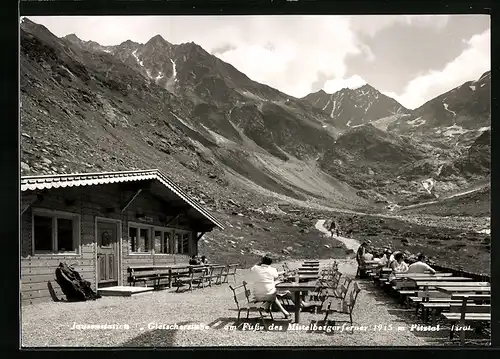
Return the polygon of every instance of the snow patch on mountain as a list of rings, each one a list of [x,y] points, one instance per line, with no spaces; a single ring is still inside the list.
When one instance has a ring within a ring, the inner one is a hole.
[[[139,59],[139,57],[135,54],[137,53],[137,49],[133,51],[132,54],[141,67],[144,67],[143,62],[143,61]]]
[[[160,71],[155,79],[155,80],[157,83],[160,79],[164,77],[162,72]]]
[[[469,86],[472,91],[475,91],[476,89],[477,88],[473,85],[471,85]]]
[[[324,111],[330,103],[330,100],[328,100],[324,107],[323,106],[322,111]]]
[[[434,188],[434,184],[435,184],[433,179],[431,178],[424,180],[421,183],[425,190],[430,194],[432,194],[432,189]]]
[[[448,104],[447,103],[443,103],[443,105],[446,111],[450,112],[451,113],[456,117],[456,113],[448,108]]]
[[[335,99],[332,107],[332,110],[330,116],[332,119],[333,117],[334,112],[336,109],[337,103]]]
[[[372,100],[365,109],[365,115],[367,113],[368,109],[372,106],[373,102]]]
[[[455,135],[460,135],[469,132],[469,130],[465,129],[462,127],[455,124],[454,125],[447,127],[443,129],[442,134],[447,137],[452,137]]]
[[[418,127],[426,123],[426,121],[424,118],[423,120],[421,116],[413,120],[407,122],[408,124],[413,126],[414,127]]]
[[[171,62],[173,67],[173,71],[172,78],[174,81],[178,81],[177,77],[175,76],[177,76],[176,65],[175,60],[174,62],[171,58],[170,60]]]
[[[444,164],[441,164],[439,168],[438,168],[436,172],[436,176],[439,176],[441,174],[442,170],[442,169],[444,166]]]

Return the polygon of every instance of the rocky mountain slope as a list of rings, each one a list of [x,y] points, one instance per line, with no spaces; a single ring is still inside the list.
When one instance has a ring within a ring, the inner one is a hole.
[[[114,47],[108,47],[101,49],[93,44],[90,48],[92,51],[101,50],[112,54],[143,75],[146,81],[156,84],[176,96],[182,98],[189,124],[206,137],[221,141],[231,142],[236,145],[252,142],[265,151],[286,161],[290,155],[302,159],[306,159],[315,155],[332,140],[332,136],[322,128],[325,117],[321,111],[315,111],[301,102],[268,86],[256,83],[230,65],[211,55],[199,46],[193,43],[174,45],[157,35],[144,44],[139,44],[129,41]],[[89,49],[89,45],[72,35],[69,40],[85,49]]]
[[[253,81],[230,65],[211,55],[194,43],[174,45],[157,35],[144,44],[127,41],[115,46],[104,46],[92,41],[83,41],[73,34],[59,39],[45,28],[25,18],[21,26],[21,86],[22,174],[37,174],[121,170],[139,168],[160,168],[213,208],[232,208],[230,198],[257,208],[277,201],[331,206],[336,208],[382,210],[389,205],[424,200],[471,183],[485,175],[488,159],[477,161],[478,156],[485,156],[484,148],[470,152],[441,148],[390,130],[391,125],[410,116],[405,108],[368,85],[355,90],[345,89],[327,98],[318,98],[312,104]],[[475,169],[463,161],[466,154],[484,170]],[[335,106],[335,111],[326,111],[327,106]],[[343,112],[353,114],[347,119]],[[471,175],[463,174],[467,167]]]
[[[403,134],[421,138],[429,142],[443,147],[468,146],[484,131],[488,129],[491,124],[491,72],[488,71],[475,81],[469,81],[427,102],[418,108],[412,111],[410,117],[399,119],[388,126],[388,130]]]
[[[345,88],[332,94],[328,94],[322,90],[308,95],[303,98],[304,102],[309,102],[315,107],[322,110],[329,115],[331,124],[340,129],[345,129],[367,123],[386,117],[401,114],[410,114],[409,110],[405,108],[395,100],[381,93],[370,85],[366,84],[356,89]]]
[[[362,115],[372,113],[368,104],[378,94],[369,88],[364,89],[372,96],[361,110],[351,110],[359,122],[345,118],[335,127],[329,112],[251,80],[232,66],[211,55],[194,43],[173,45],[157,35],[144,44],[128,41],[115,46],[105,46],[70,35],[59,39],[45,28],[25,18],[20,28],[20,65],[21,175],[33,175],[159,168],[205,206],[226,221],[227,229],[222,233],[215,231],[201,242],[200,248],[212,258],[252,262],[266,250],[282,258],[311,256],[324,258],[345,255],[344,250],[313,233],[315,219],[328,216],[332,207],[347,213],[356,212],[355,236],[370,236],[381,225],[368,219],[359,212],[375,213],[399,203],[433,199],[439,194],[455,190],[486,178],[489,158],[489,137],[480,137],[472,147],[453,152],[402,134],[386,131],[391,124],[409,115],[388,100],[389,111],[373,112],[373,126]],[[406,233],[406,225],[398,222],[397,228],[383,237],[383,241]],[[460,215],[487,207],[478,205],[474,208],[464,208]],[[349,101],[345,101],[346,109],[358,108]],[[361,95],[346,96],[347,98],[363,100]],[[478,200],[486,200],[483,194]]]
[[[319,162],[322,169],[326,172],[348,183],[358,190],[358,195],[387,205],[393,202],[398,202],[410,195],[419,195],[427,191],[419,184],[419,179],[426,175],[425,169],[413,172],[416,164],[429,161],[432,157],[430,151],[440,151],[435,149],[426,149],[408,137],[396,135],[379,129],[368,123],[348,131],[339,137],[332,148],[328,150]],[[405,191],[407,196],[401,196],[401,191]]]
[[[301,102],[267,86],[256,83],[194,44],[171,45],[157,36],[144,45],[129,41],[112,48],[80,41],[73,36],[59,39],[42,26],[25,19],[21,26],[21,146],[22,174],[38,174],[122,170],[138,168],[160,168],[198,196],[202,194],[211,205],[237,198],[261,206],[268,201],[317,198],[342,206],[372,206],[366,199],[358,197],[349,186],[315,169],[308,170],[310,158],[317,156],[334,141],[333,135],[321,126],[321,112],[310,111]],[[160,72],[174,80],[169,82],[154,81]]]

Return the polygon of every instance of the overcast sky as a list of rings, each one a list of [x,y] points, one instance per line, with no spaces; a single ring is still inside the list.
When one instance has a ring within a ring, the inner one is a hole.
[[[45,25],[49,30],[59,37],[74,33],[83,40],[94,40],[103,45],[115,45],[129,39],[143,44],[158,33],[173,44],[193,41],[208,51],[234,66],[255,81],[267,84],[295,97],[301,97],[324,88],[327,93],[332,93],[344,87],[357,87],[367,82],[382,92],[394,98],[408,108],[412,109],[466,81],[478,79],[481,74],[490,69],[490,18],[486,15],[358,15],[354,16],[126,16],[104,17],[99,16],[77,17],[28,17],[34,22]]]

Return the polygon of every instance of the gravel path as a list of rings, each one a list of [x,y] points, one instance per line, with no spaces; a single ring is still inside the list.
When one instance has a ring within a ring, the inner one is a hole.
[[[360,293],[353,317],[355,326],[366,326],[365,330],[358,328],[352,332],[338,330],[328,333],[323,331],[287,330],[288,322],[282,321],[280,312],[275,314],[275,330],[264,331],[240,330],[228,330],[225,326],[234,324],[237,316],[231,290],[227,284],[193,290],[193,292],[177,293],[169,289],[132,297],[105,297],[93,302],[67,303],[42,303],[22,307],[22,346],[86,346],[90,347],[107,346],[306,346],[382,346],[387,345],[410,346],[419,346],[427,344],[423,338],[407,330],[397,331],[398,326],[408,328],[411,322],[406,322],[389,311],[397,305],[376,298],[372,293],[371,284],[361,281],[361,286],[364,290]],[[82,325],[111,324],[122,325],[127,324],[130,329],[71,329],[75,324]],[[171,325],[175,323],[182,325],[195,324],[210,328],[200,330],[162,329],[161,325]],[[356,268],[354,260],[340,260],[339,270],[349,275],[354,275]],[[300,325],[305,325],[322,320],[322,314],[302,313]],[[250,270],[239,270],[235,282],[240,283],[249,276]],[[291,268],[298,267],[302,261],[288,263]],[[382,330],[374,330],[374,325],[382,325]],[[333,260],[322,260],[321,265],[333,262]],[[344,319],[341,317],[332,315],[331,319]],[[276,264],[276,268],[281,268],[281,264]],[[248,321],[253,325],[258,322]]]
[[[338,236],[333,236],[332,233],[327,230],[324,225],[325,221],[326,220],[318,220],[315,225],[315,228],[325,234],[326,237],[331,237],[342,242],[346,247],[348,249],[352,249],[356,253],[360,245],[359,241],[355,240],[355,239]]]

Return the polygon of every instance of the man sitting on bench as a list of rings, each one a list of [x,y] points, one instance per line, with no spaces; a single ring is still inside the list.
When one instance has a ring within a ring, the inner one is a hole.
[[[421,253],[419,253],[417,259],[417,261],[410,265],[409,265],[408,269],[408,273],[428,273],[435,274],[436,272],[435,270],[426,263],[425,262],[425,258],[426,260],[425,254]]]

